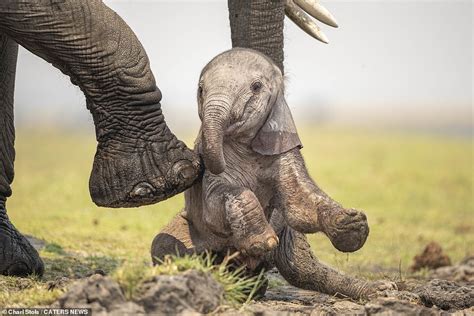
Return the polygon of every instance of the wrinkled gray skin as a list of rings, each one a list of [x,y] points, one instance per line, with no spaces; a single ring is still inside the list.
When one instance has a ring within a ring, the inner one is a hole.
[[[13,101],[18,44],[49,62],[71,78],[72,83],[80,87],[86,98],[87,106],[93,116],[96,129],[98,145],[90,180],[90,190],[93,201],[99,206],[120,207],[132,207],[158,202],[182,191],[191,185],[201,174],[200,159],[172,134],[165,123],[160,106],[161,94],[155,82],[146,53],[134,34],[122,19],[99,0],[33,0],[29,1],[13,0],[1,0],[0,6],[0,274],[13,275],[43,274],[43,265],[37,253],[23,236],[14,227],[6,214],[6,200],[12,194],[10,186],[13,180],[15,152],[14,146]],[[233,46],[250,47],[266,53],[283,69],[283,40],[284,0],[259,0],[247,1],[229,0],[229,12]]]
[[[28,242],[13,226],[6,215],[6,199],[12,194],[10,186],[13,180],[15,151],[14,145],[13,100],[18,44],[49,62],[71,78],[72,83],[80,87],[86,98],[87,107],[91,111],[95,124],[98,145],[90,179],[90,192],[93,200],[98,206],[119,207],[133,207],[161,201],[188,188],[201,174],[200,159],[174,136],[165,123],[160,104],[161,93],[157,86],[145,51],[133,32],[120,17],[99,0],[34,0],[30,1],[2,0],[0,4],[0,274],[25,276],[34,273],[42,275],[43,265],[37,253]]]
[[[43,265],[37,253],[23,236],[13,227],[6,214],[5,200],[12,194],[10,186],[13,180],[14,144],[13,106],[14,83],[18,44],[51,63],[70,77],[73,84],[78,85],[85,94],[87,105],[93,116],[97,134],[98,146],[90,181],[90,190],[93,201],[98,205],[115,207],[144,205],[162,200],[185,189],[197,178],[200,168],[197,156],[187,149],[167,128],[160,107],[161,93],[157,87],[145,52],[134,34],[120,18],[99,0],[32,0],[27,2],[18,0],[1,0],[0,5],[0,274],[14,275],[43,274]],[[276,264],[284,276],[297,286],[331,293],[337,291],[353,297],[365,295],[371,285],[339,274],[316,261],[303,234],[285,225],[280,212],[273,212],[270,225],[280,239],[279,246],[265,256],[264,264]],[[228,0],[233,47],[251,48],[268,55],[283,72],[283,52],[284,0],[254,0],[250,1]],[[206,237],[197,233],[197,229],[181,216],[177,216],[154,243],[154,250],[166,253],[212,249],[212,234]],[[296,150],[282,154],[282,158],[288,155],[293,162],[300,153]],[[201,190],[202,183],[198,181],[195,190]]]
[[[174,136],[166,126],[160,107],[161,94],[155,82],[146,53],[134,34],[122,19],[99,0],[1,0],[0,5],[0,274],[23,276],[34,273],[42,275],[43,265],[37,253],[28,242],[14,227],[6,215],[6,200],[12,194],[10,186],[13,180],[15,152],[14,147],[13,100],[18,44],[47,61],[71,78],[72,83],[80,87],[86,98],[87,106],[93,116],[96,129],[98,145],[90,180],[90,190],[93,201],[99,206],[120,207],[132,207],[158,202],[182,191],[191,185],[201,174],[200,159]],[[247,1],[229,0],[229,12],[233,46],[250,47],[267,54],[283,69],[283,42],[284,0],[259,0]]]
[[[186,207],[155,239],[152,248],[152,256],[161,259],[168,254],[211,251],[219,254],[240,251],[239,262],[246,265],[250,270],[275,265],[288,282],[298,287],[334,294],[339,293],[357,299],[394,287],[390,282],[368,282],[342,275],[318,262],[311,252],[304,233],[322,232],[328,236],[335,247],[343,252],[352,252],[361,248],[365,242],[369,231],[365,214],[359,211],[344,208],[321,190],[309,176],[300,152],[301,145],[288,106],[285,101],[283,77],[279,68],[270,58],[253,50],[240,48],[225,52],[216,57],[205,67],[201,75],[198,92],[199,115],[203,123],[194,149],[202,153],[206,169],[201,183],[196,184],[185,193]]]

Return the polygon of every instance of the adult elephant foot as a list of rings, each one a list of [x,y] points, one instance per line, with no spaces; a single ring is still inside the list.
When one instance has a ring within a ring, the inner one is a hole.
[[[313,290],[332,295],[338,294],[344,296],[357,300],[367,298],[381,294],[387,290],[396,290],[397,288],[393,282],[385,281],[368,281],[345,275],[319,262],[312,252],[308,243],[305,235],[296,231],[289,227],[285,227],[280,235],[280,242],[279,246],[274,253],[274,261],[279,271],[286,280],[291,284],[297,287],[309,290]]]
[[[38,253],[29,242],[13,225],[7,216],[5,208],[0,205],[0,275],[17,276],[23,277],[34,274],[42,277],[44,270],[44,265]]]
[[[135,207],[155,203],[162,201],[187,189],[201,176],[201,163],[199,157],[182,142],[177,139],[166,126],[160,131],[156,131],[148,140],[137,133],[131,132],[127,135],[122,135],[117,139],[115,134],[113,139],[107,139],[99,142],[90,180],[90,192],[93,200],[98,206],[113,207]]]

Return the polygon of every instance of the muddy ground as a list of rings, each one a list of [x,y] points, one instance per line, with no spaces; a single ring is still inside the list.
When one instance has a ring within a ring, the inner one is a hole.
[[[65,294],[52,307],[91,307],[95,315],[150,314],[181,314],[185,315],[214,313],[220,315],[338,315],[342,314],[355,315],[474,315],[474,256],[456,265],[436,268],[425,279],[409,279],[398,283],[399,291],[390,291],[366,301],[356,301],[298,289],[287,284],[275,270],[268,273],[270,284],[279,284],[269,288],[265,297],[237,309],[222,304],[223,288],[209,276],[201,272],[189,271],[181,275],[155,277],[142,284],[139,289],[139,295],[133,301],[127,301],[118,284],[109,277],[98,274],[74,283]]]

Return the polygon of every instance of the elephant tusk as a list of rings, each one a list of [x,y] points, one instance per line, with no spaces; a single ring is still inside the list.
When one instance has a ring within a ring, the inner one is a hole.
[[[293,0],[286,0],[285,12],[288,17],[297,25],[304,31],[316,39],[324,43],[329,43],[328,39],[325,34],[321,31],[314,21],[298,6],[294,2]]]
[[[321,22],[333,27],[337,28],[338,24],[332,14],[316,0],[294,0],[294,3],[297,5],[313,17]]]

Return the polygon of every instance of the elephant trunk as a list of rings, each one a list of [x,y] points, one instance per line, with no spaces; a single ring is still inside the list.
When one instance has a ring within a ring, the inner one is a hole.
[[[223,144],[225,129],[229,120],[230,104],[226,96],[218,95],[211,95],[204,101],[203,105],[204,111],[203,115],[202,134],[202,147],[204,164],[209,171],[214,174],[220,174],[225,170],[226,164],[223,152]]]

